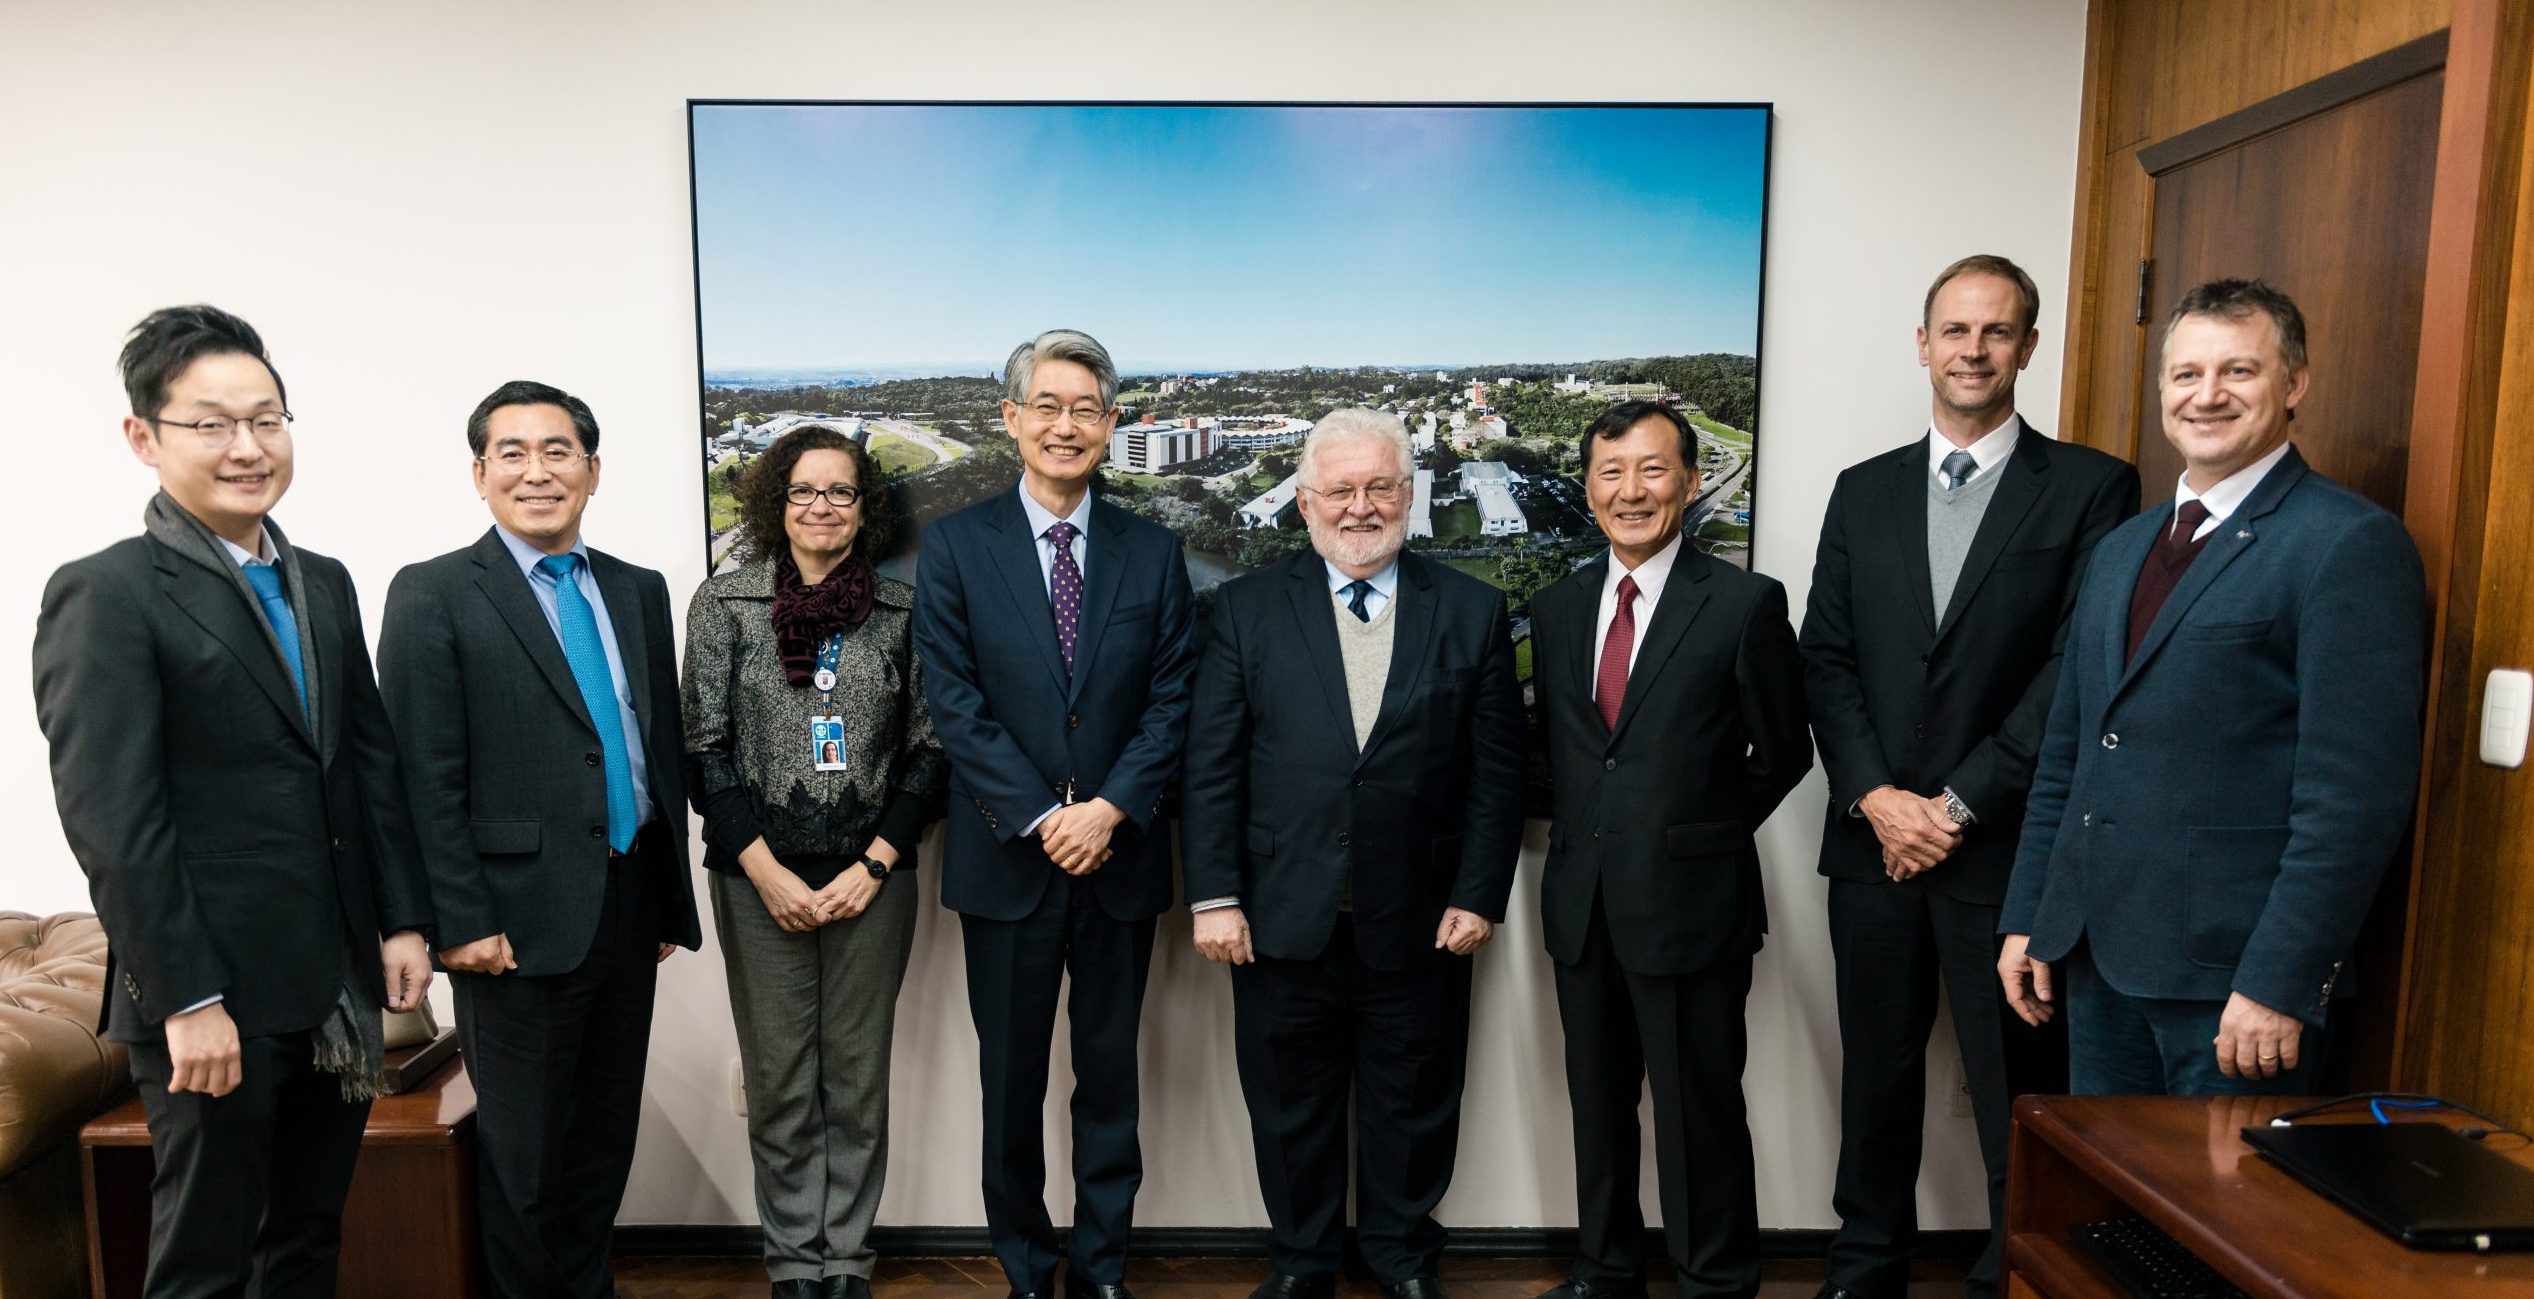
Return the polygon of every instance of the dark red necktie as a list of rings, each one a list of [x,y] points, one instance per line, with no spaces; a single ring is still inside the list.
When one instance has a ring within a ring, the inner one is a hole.
[[[2196,498],[2178,507],[2171,525],[2151,549],[2133,590],[2123,663],[2133,656],[2181,577],[2206,543],[2196,534],[2211,512]]]
[[[1623,576],[1618,586],[1613,616],[1603,643],[1596,681],[1596,696],[1600,714],[1607,728],[1615,732],[1626,690],[1635,635],[1635,616],[1633,606],[1639,590],[1632,576]]]

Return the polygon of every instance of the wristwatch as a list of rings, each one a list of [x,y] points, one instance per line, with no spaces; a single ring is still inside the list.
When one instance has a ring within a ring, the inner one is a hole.
[[[859,862],[876,882],[884,883],[891,872],[891,867],[866,853],[859,858]]]
[[[1970,809],[1949,786],[1944,791],[1944,813],[1956,826],[1967,826],[1973,819]]]

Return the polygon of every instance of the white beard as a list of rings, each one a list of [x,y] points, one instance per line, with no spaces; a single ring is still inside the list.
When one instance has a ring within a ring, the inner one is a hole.
[[[1344,567],[1371,568],[1385,565],[1403,546],[1405,529],[1403,516],[1376,531],[1350,532],[1340,526],[1323,524],[1315,520],[1309,523],[1309,532],[1315,548],[1328,561]]]

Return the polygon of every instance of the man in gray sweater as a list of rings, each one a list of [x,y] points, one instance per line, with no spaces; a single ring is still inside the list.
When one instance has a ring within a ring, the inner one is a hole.
[[[1345,1225],[1350,1092],[1362,1175],[1356,1190],[1359,1247],[1390,1299],[1443,1299],[1436,1270],[1445,1235],[1430,1213],[1447,1189],[1456,1149],[1469,1011],[1471,961],[1505,913],[1522,829],[1526,738],[1504,597],[1492,586],[1401,549],[1414,474],[1407,431],[1389,414],[1350,408],[1323,419],[1300,452],[1300,494],[1313,548],[1221,586],[1199,669],[1183,770],[1182,863],[1199,951],[1233,967],[1237,1056],[1271,1228],[1271,1275],[1253,1299],[1330,1299]]]

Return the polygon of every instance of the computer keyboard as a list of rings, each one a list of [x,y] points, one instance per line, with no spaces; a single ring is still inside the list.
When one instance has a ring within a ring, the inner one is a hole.
[[[2233,1285],[2156,1226],[2141,1217],[2078,1224],[2070,1229],[2075,1238],[2090,1248],[2131,1292],[2143,1299],[2246,1299],[2245,1292]]]

